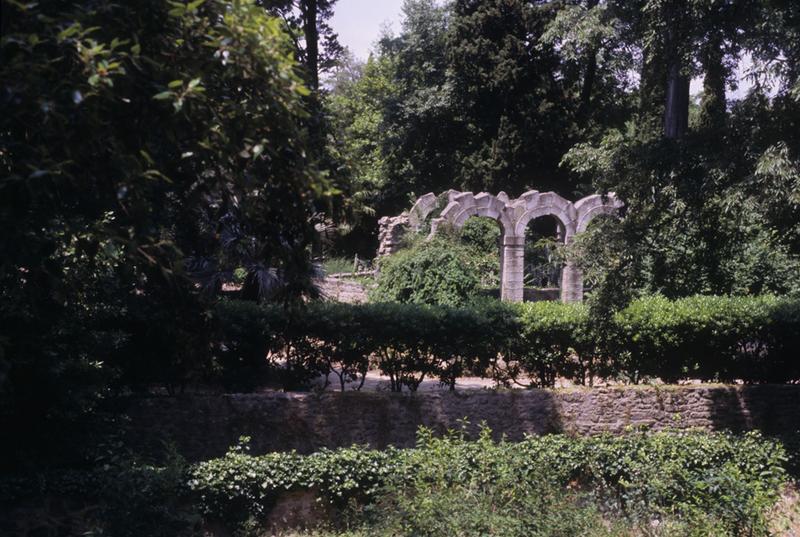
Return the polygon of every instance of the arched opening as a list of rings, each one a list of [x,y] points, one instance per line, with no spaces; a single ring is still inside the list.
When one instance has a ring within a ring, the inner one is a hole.
[[[560,248],[565,239],[565,231],[564,226],[559,219],[552,215],[544,215],[533,219],[525,226],[524,259],[524,269],[523,273],[524,291],[523,295],[525,301],[549,300],[558,300],[560,295],[562,271],[564,264]]]
[[[499,296],[502,274],[502,241],[503,231],[498,221],[492,217],[474,216],[469,216],[458,231],[458,235],[462,244],[474,249],[476,255],[474,261],[479,267],[479,271],[482,276],[481,287],[489,294]]]
[[[604,274],[611,259],[616,258],[619,254],[618,248],[621,243],[621,229],[619,217],[614,212],[604,211],[594,211],[591,216],[583,221],[581,227],[581,232],[577,234],[573,242],[573,248],[577,249],[582,260],[581,267],[581,277],[582,289],[584,296],[589,295],[596,286],[600,277]]]

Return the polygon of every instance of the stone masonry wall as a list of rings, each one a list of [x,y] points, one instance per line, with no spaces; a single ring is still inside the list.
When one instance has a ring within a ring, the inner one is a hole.
[[[130,441],[146,451],[154,450],[161,440],[172,440],[190,460],[200,460],[222,455],[242,435],[251,436],[253,453],[290,450],[306,453],[323,448],[367,444],[376,448],[413,446],[418,426],[424,425],[440,432],[460,427],[460,419],[469,419],[472,434],[480,422],[486,422],[498,437],[504,435],[511,440],[521,440],[525,434],[564,433],[590,435],[604,432],[621,433],[629,426],[656,429],[697,427],[712,430],[730,429],[735,431],[760,429],[768,433],[800,430],[800,385],[752,386],[628,387],[546,390],[475,391],[405,394],[358,392],[307,394],[280,392],[244,395],[131,398],[128,405]]]
[[[328,276],[319,281],[320,290],[324,298],[331,301],[349,303],[364,303],[368,301],[368,290],[362,283],[343,277]]]

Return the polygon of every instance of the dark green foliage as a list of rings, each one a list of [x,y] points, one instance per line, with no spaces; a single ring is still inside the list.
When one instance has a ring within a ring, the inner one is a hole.
[[[576,145],[564,155],[563,163],[602,191],[615,191],[626,204],[626,218],[584,238],[579,259],[593,274],[598,308],[618,309],[637,293],[660,293],[672,298],[699,294],[740,294],[783,293],[795,291],[800,270],[796,238],[798,161],[798,95],[794,93],[798,58],[791,37],[798,29],[797,7],[784,3],[749,1],[730,4],[673,0],[648,3],[646,9],[635,3],[612,3],[620,20],[632,25],[630,35],[643,35],[641,99],[638,112],[624,129],[605,129],[600,137]],[[676,135],[665,137],[664,108],[668,79],[704,74],[704,87],[695,121]],[[788,59],[772,72],[782,75],[770,82],[775,98],[767,98],[765,85],[757,84],[750,93],[733,100],[726,93],[734,76],[732,71],[743,51],[754,54],[757,72],[764,74],[778,55]],[[670,67],[680,64],[679,70],[668,73]],[[783,35],[776,39],[774,27]]]
[[[0,499],[7,505],[48,497],[75,497],[95,507],[62,519],[64,529],[117,536],[138,535],[193,535],[212,526],[234,531],[263,530],[276,501],[288,493],[309,492],[320,500],[332,527],[362,528],[366,535],[449,535],[456,526],[462,535],[629,536],[659,520],[658,535],[767,536],[766,517],[788,478],[786,452],[782,444],[753,432],[742,435],[700,432],[629,432],[620,436],[573,437],[562,435],[535,436],[516,443],[492,441],[492,432],[483,426],[476,440],[469,440],[464,430],[439,437],[421,428],[416,448],[376,450],[358,446],[321,451],[304,457],[293,452],[250,455],[247,438],[222,457],[188,467],[174,455],[165,466],[151,466],[124,455],[122,446],[110,446],[91,471],[52,474],[36,482],[0,480]]]
[[[376,301],[448,305],[463,305],[480,299],[493,291],[499,292],[500,268],[500,229],[496,222],[487,218],[469,218],[461,229],[441,228],[433,239],[425,240],[422,235],[428,232],[425,228],[418,233],[406,238],[407,247],[394,254],[380,259],[377,285],[371,293],[371,298]]]
[[[456,165],[457,185],[467,190],[496,192],[503,189],[516,194],[535,186],[528,182],[535,178],[540,182],[534,187],[543,191],[552,188],[567,193],[569,188],[555,158],[570,146],[574,125],[569,109],[572,96],[565,94],[564,87],[570,84],[573,73],[561,73],[568,78],[560,83],[553,79],[552,73],[558,70],[560,61],[554,49],[540,41],[554,10],[522,0],[490,0],[481,2],[453,1],[447,36],[448,83],[459,122],[467,134],[459,139]]]
[[[80,468],[44,469],[34,476],[17,474],[5,475],[0,480],[0,501],[5,506],[0,516],[0,531],[12,534],[26,523],[33,524],[37,529],[32,531],[49,535],[56,533],[68,535],[108,535],[116,537],[151,535],[155,537],[197,536],[202,520],[199,506],[190,500],[186,483],[190,468],[170,446],[158,466],[136,458],[118,439],[107,443],[93,447],[92,466]]]
[[[476,442],[455,433],[441,439],[422,429],[416,449],[378,452],[356,447],[318,453],[304,457],[291,453],[250,456],[239,446],[224,457],[195,466],[189,483],[205,516],[236,524],[249,517],[263,518],[282,492],[313,489],[322,499],[335,505],[360,504],[373,532],[397,535],[450,535],[455,526],[465,535],[581,535],[599,521],[601,511],[636,527],[648,527],[654,518],[668,525],[682,521],[701,523],[715,535],[766,535],[765,513],[777,498],[780,487],[786,478],[783,446],[752,432],[742,437],[718,433],[663,433],[574,438],[557,435],[531,437],[520,443],[492,442],[490,430],[484,429]]]
[[[196,535],[202,528],[221,527],[232,531],[263,530],[275,502],[288,493],[309,492],[320,500],[332,527],[362,528],[366,535],[450,535],[455,526],[464,535],[596,535],[635,535],[659,519],[658,535],[710,535],[738,537],[767,535],[765,518],[788,478],[786,452],[781,443],[751,432],[740,436],[727,433],[687,432],[628,433],[620,436],[575,437],[556,435],[530,437],[518,443],[492,441],[492,432],[483,426],[477,439],[469,440],[463,429],[440,438],[421,428],[416,448],[378,451],[358,446],[322,451],[304,456],[292,452],[250,455],[247,437],[224,456],[188,467],[174,455],[166,466],[152,466],[122,455],[117,445],[91,471],[54,474],[36,483],[0,480],[0,501],[9,502],[61,495],[78,497],[96,507],[77,518],[64,520],[65,528],[111,535]]]
[[[459,233],[459,238],[461,242],[469,246],[472,246],[482,252],[491,253],[498,252],[501,246],[501,231],[499,225],[494,220],[484,217],[474,217],[468,219],[464,224]]]
[[[0,94],[0,264],[0,422],[16,442],[3,446],[35,459],[27,447],[58,445],[61,455],[80,450],[84,437],[78,422],[117,390],[146,389],[157,383],[173,393],[198,380],[209,364],[208,298],[235,269],[246,275],[244,294],[253,298],[277,297],[290,300],[310,291],[310,201],[325,188],[305,156],[305,135],[298,124],[305,114],[302,99],[307,92],[296,75],[290,40],[280,23],[251,2],[167,2],[159,0],[125,3],[18,2],[3,0]]]
[[[111,453],[107,460],[99,460],[93,477],[96,488],[86,487],[83,493],[98,502],[99,508],[94,525],[94,530],[116,537],[134,537],[144,535],[159,537],[196,536],[201,519],[199,509],[187,500],[186,478],[189,468],[177,454],[172,454],[165,466],[153,466],[122,455],[124,448],[117,446],[118,451]]]
[[[338,388],[345,391],[345,382],[360,379],[362,385],[370,364],[369,358],[375,345],[374,338],[381,336],[375,332],[375,324],[370,321],[369,316],[370,312],[336,303],[322,303],[314,306],[310,312],[297,312],[298,317],[295,321],[298,328],[295,332],[297,336],[292,343],[295,349],[295,355],[304,356],[311,361],[316,360],[318,368],[329,378],[332,373],[338,381]]]
[[[324,450],[305,457],[294,453],[275,453],[259,456],[250,456],[246,437],[245,442],[233,448],[223,457],[200,463],[191,473],[188,484],[203,514],[210,518],[230,522],[241,523],[252,517],[264,518],[281,494],[289,491],[313,489],[329,505],[344,507],[351,501],[371,503],[376,501],[384,483],[401,469],[396,450],[372,451],[356,447],[334,450]]]
[[[267,379],[287,386],[300,385],[317,374],[333,375],[342,391],[349,380],[359,389],[370,366],[389,376],[392,391],[416,390],[423,379],[436,379],[453,390],[459,377],[476,376],[494,379],[497,383],[552,387],[559,378],[590,386],[596,379],[627,380],[636,383],[651,379],[673,382],[688,379],[779,383],[800,381],[800,364],[796,351],[800,335],[800,303],[796,300],[765,297],[696,297],[671,301],[659,296],[637,300],[606,323],[597,324],[586,306],[548,302],[510,305],[494,301],[476,302],[464,307],[387,303],[356,305],[316,303],[294,310],[224,301],[216,310],[218,342],[214,355],[218,379],[247,379],[230,387],[246,390]],[[283,365],[266,360],[270,351]]]
[[[707,381],[788,382],[800,380],[800,361],[796,359],[797,319],[800,303],[795,299],[772,297],[724,297],[696,296],[672,301],[659,297],[648,297],[634,301],[606,322],[597,321],[584,306],[553,304],[522,305],[523,328],[532,361],[528,371],[549,379],[556,375],[574,379],[580,383],[588,383],[594,375],[611,378],[621,375],[635,383],[647,378],[658,378],[668,383],[691,378]],[[537,366],[543,373],[536,373]]]
[[[457,378],[467,375],[488,375],[500,351],[510,348],[511,335],[518,331],[516,319],[506,305],[488,303],[471,308],[437,307],[408,304],[382,303],[357,306],[342,304],[315,303],[304,309],[288,310],[272,306],[259,306],[231,301],[220,304],[215,310],[219,335],[215,356],[215,378],[224,382],[231,378],[244,380],[232,386],[242,390],[267,381],[297,385],[317,374],[333,375],[340,389],[345,390],[345,382],[356,381],[355,388],[360,388],[368,368],[372,366],[389,376],[392,391],[415,390],[425,378],[436,378],[453,389]],[[272,363],[266,356],[273,350]]]
[[[367,164],[366,172],[356,164],[352,192],[365,194],[379,215],[397,214],[419,194],[455,189],[505,191],[513,198],[527,189],[554,190],[571,199],[595,192],[615,191],[626,204],[626,219],[589,236],[572,253],[591,274],[595,300],[606,312],[624,307],[634,295],[658,293],[674,298],[696,294],[744,294],[785,293],[795,290],[800,279],[799,184],[800,58],[796,44],[800,19],[795,2],[751,0],[731,3],[692,0],[531,2],[502,0],[434,2],[421,0],[406,3],[402,31],[382,39],[365,71],[333,89],[333,101],[348,107],[333,107],[354,160]],[[729,93],[738,82],[736,66],[749,64],[757,83],[749,95]],[[703,91],[689,98],[689,78],[702,77]],[[365,220],[358,247],[364,248],[364,235],[374,231],[374,221]],[[667,137],[665,109],[675,111]]]
[[[225,389],[231,391],[249,391],[269,383],[277,374],[274,368],[266,359],[266,354],[277,347],[276,334],[286,331],[286,321],[279,308],[262,308],[253,302],[245,301],[227,302],[213,310],[213,318],[216,326],[220,327],[215,342],[213,352],[214,358],[208,378],[218,383]]]
[[[344,165],[346,181],[338,185],[341,191],[344,217],[342,222],[344,229],[351,232],[346,241],[362,256],[374,256],[374,236],[378,218],[385,215],[387,191],[391,188],[386,176],[386,159],[381,150],[383,109],[395,88],[395,83],[391,76],[393,71],[392,60],[386,56],[376,57],[371,56],[364,65],[348,58],[341,66],[332,82],[333,88],[325,103],[329,111],[332,125],[334,144],[332,148]],[[356,243],[356,239],[364,240],[364,236],[370,238],[368,250]],[[375,213],[379,206],[381,213]]]
[[[434,377],[436,373],[434,351],[436,343],[435,334],[439,324],[438,319],[439,308],[423,305],[381,303],[365,306],[369,313],[366,317],[370,327],[372,345],[370,349],[377,360],[376,364],[381,373],[389,377],[391,391],[400,391],[404,389],[416,391],[420,383],[427,377]]]
[[[553,302],[540,302],[520,305],[518,309],[521,331],[519,335],[525,352],[518,353],[519,362],[509,362],[510,376],[516,381],[521,381],[519,373],[523,372],[530,376],[534,385],[545,386],[553,386],[558,377],[572,379],[581,384],[590,384],[595,376],[605,373],[597,362],[596,355],[602,355],[594,337],[586,306],[578,304],[564,304]]]
[[[753,382],[782,382],[796,380],[800,373],[796,349],[797,325],[787,324],[788,319],[797,317],[800,304],[792,300],[779,300],[770,296],[755,298],[730,298],[697,296],[671,302],[661,297],[652,297],[636,301],[617,315],[619,353],[625,363],[620,369],[634,381],[638,381],[643,374],[657,376],[668,383],[687,378],[696,378],[729,382],[739,378]]]
[[[382,123],[382,151],[386,158],[387,189],[383,192],[388,201],[380,209],[403,210],[410,193],[442,192],[455,185],[452,174],[456,165],[456,145],[463,132],[454,108],[452,89],[447,76],[447,30],[449,7],[439,5],[431,0],[414,0],[405,3],[402,33],[397,36],[386,36],[380,43],[381,55],[389,57],[393,90],[383,104]]]

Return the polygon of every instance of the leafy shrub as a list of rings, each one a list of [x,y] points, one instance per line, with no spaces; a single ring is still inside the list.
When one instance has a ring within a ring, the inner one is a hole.
[[[434,438],[426,430],[420,435],[420,448],[408,453],[408,465],[414,469],[408,479],[391,481],[379,510],[381,514],[379,525],[385,534],[451,536],[455,527],[460,535],[500,535],[507,536],[552,535],[584,535],[598,522],[599,516],[594,506],[579,506],[577,496],[548,476],[548,469],[539,467],[521,472],[521,459],[501,445],[494,444],[489,429],[483,429],[477,442],[467,442],[457,435],[442,440]]]
[[[370,364],[369,359],[374,347],[374,336],[372,332],[374,321],[364,309],[351,307],[345,304],[331,303],[314,304],[307,312],[297,312],[297,337],[295,343],[297,350],[296,354],[303,354],[317,363],[316,369],[328,378],[332,373],[338,378],[340,390],[344,391],[346,381],[353,381],[360,377],[362,386]]]
[[[243,447],[234,448],[225,457],[199,464],[193,469],[189,484],[205,516],[231,522],[253,516],[263,517],[281,493],[292,490],[314,490],[324,502],[340,507],[351,504],[373,507],[362,510],[375,533],[393,535],[451,535],[454,527],[465,535],[582,535],[600,521],[600,512],[642,528],[650,528],[653,520],[687,520],[715,535],[767,535],[764,514],[774,502],[786,478],[783,446],[752,432],[740,437],[728,433],[670,432],[577,438],[560,435],[530,437],[520,443],[493,442],[489,430],[484,428],[476,442],[457,432],[439,439],[423,428],[416,449],[376,451],[355,447],[301,456],[291,453],[250,456]]]
[[[278,275],[286,299],[307,291],[311,274],[306,248],[315,232],[310,221],[313,201],[327,184],[309,158],[304,89],[285,24],[253,0],[172,2],[157,0],[103,3],[1,1],[0,79],[6,81],[0,122],[2,163],[0,261],[1,428],[16,441],[4,443],[13,456],[0,457],[1,472],[27,459],[40,466],[48,459],[81,458],[84,436],[70,433],[88,426],[100,404],[113,390],[148,389],[157,384],[175,392],[198,380],[209,364],[207,301],[198,296],[198,279],[211,290],[232,270],[245,266],[251,274]]]
[[[501,231],[496,221],[487,217],[471,217],[465,222],[459,233],[459,239],[464,244],[475,248],[479,251],[488,254],[498,255],[500,244]]]
[[[429,241],[418,241],[410,247],[381,260],[376,288],[371,292],[371,300],[379,302],[393,302],[422,304],[463,305],[479,295],[479,289],[481,282],[481,270],[476,260],[480,259],[480,255],[475,249],[438,237]]]
[[[98,488],[89,492],[99,500],[100,508],[98,513],[100,534],[118,537],[134,537],[143,535],[171,537],[195,535],[200,518],[199,513],[191,502],[187,502],[185,481],[187,468],[184,461],[176,453],[169,458],[167,465],[160,467],[144,464],[130,457],[115,457],[108,463],[101,466],[97,471]]]
[[[407,304],[373,304],[365,308],[366,318],[370,324],[370,339],[377,366],[382,373],[389,377],[391,391],[401,391],[404,387],[415,391],[424,378],[435,374],[435,367],[432,352],[437,325],[435,317],[435,311],[432,307]]]
[[[213,312],[217,330],[214,346],[212,368],[210,372],[212,379],[220,383],[226,389],[240,391],[248,391],[268,382],[275,374],[266,357],[268,352],[275,349],[277,342],[277,332],[284,326],[278,327],[281,320],[276,309],[262,307],[253,302],[243,301],[225,301],[217,305]]]
[[[118,440],[99,446],[94,446],[91,468],[52,468],[32,474],[14,476],[4,475],[0,479],[0,499],[5,509],[0,515],[0,532],[22,526],[27,520],[41,525],[31,533],[47,535],[107,535],[115,537],[143,536],[170,537],[197,535],[201,517],[198,507],[188,496],[190,491],[186,484],[189,466],[170,446],[167,451],[164,466],[155,466],[138,459]],[[13,525],[7,524],[9,515]]]
[[[252,518],[264,518],[282,493],[298,490],[313,490],[329,505],[343,507],[353,501],[368,503],[376,501],[382,485],[396,471],[400,461],[396,450],[373,451],[355,447],[335,450],[323,450],[308,456],[301,456],[295,453],[272,453],[256,457],[249,454],[249,439],[244,437],[239,445],[232,448],[224,457],[200,463],[193,469],[188,486],[193,492],[203,514],[210,518],[238,525]]]
[[[270,305],[225,301],[215,308],[218,334],[216,346],[213,376],[227,387],[250,390],[260,383],[275,380],[288,387],[292,382],[301,383],[317,375],[334,376],[343,391],[346,382],[361,379],[356,388],[361,386],[369,367],[373,366],[389,377],[392,391],[416,390],[424,378],[436,378],[453,388],[457,379],[465,375],[488,375],[501,352],[511,349],[518,325],[512,308],[495,300],[464,308],[393,303],[357,305],[330,303],[313,303],[302,309],[286,310]]]
[[[768,350],[767,359],[762,356],[751,356],[751,360],[743,366],[747,369],[752,380],[759,381],[775,382],[796,381],[800,380],[800,359],[798,351],[800,347],[800,299],[780,299],[770,305],[770,314],[769,323],[764,329],[763,335]]]
[[[786,454],[781,445],[765,439],[758,433],[749,433],[739,437],[728,434],[673,433],[652,435],[638,434],[615,437],[605,434],[586,446],[589,477],[604,494],[603,500],[622,510],[631,519],[646,522],[655,513],[664,516],[675,513],[688,517],[699,517],[702,513],[716,520],[714,535],[767,535],[764,513],[774,502],[780,483],[786,479]]]
[[[353,325],[337,329],[345,337],[359,342],[350,358],[366,367],[364,355],[370,355],[375,366],[390,379],[391,390],[396,391],[406,388],[414,391],[425,378],[437,378],[443,383],[453,388],[457,379],[465,375],[484,375],[503,346],[502,340],[512,331],[501,325],[501,321],[513,322],[513,317],[501,315],[509,309],[501,304],[486,304],[465,308],[387,303],[378,303],[349,308],[355,315]],[[316,316],[317,306],[308,310],[309,316]]]
[[[254,302],[237,300],[223,300],[215,306],[212,312],[215,328],[212,363],[208,377],[226,389],[237,391],[249,391],[259,386],[275,384],[285,389],[297,389],[306,386],[309,381],[321,373],[319,359],[305,343],[308,339],[304,326],[307,318],[303,309],[287,308],[275,304],[261,305]]]
[[[94,506],[88,522],[98,535],[194,535],[202,523],[220,523],[232,530],[259,530],[282,494],[309,491],[327,508],[335,526],[364,526],[366,535],[451,535],[454,527],[463,535],[543,536],[598,535],[676,535],[759,536],[768,534],[765,517],[787,479],[787,456],[783,445],[756,432],[740,435],[691,431],[647,433],[633,431],[621,436],[571,437],[564,435],[531,436],[520,442],[492,441],[492,432],[483,426],[476,440],[468,440],[463,429],[437,438],[430,430],[420,429],[416,448],[376,450],[356,446],[302,455],[293,452],[250,455],[247,437],[224,456],[188,467],[176,456],[163,468],[141,463],[110,448],[91,471],[10,483],[5,475],[0,482],[0,500],[10,506],[22,496],[82,498]],[[616,521],[619,527],[605,529],[608,520]]]

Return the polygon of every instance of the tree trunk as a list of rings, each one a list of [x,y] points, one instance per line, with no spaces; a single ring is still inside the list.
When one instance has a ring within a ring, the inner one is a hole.
[[[301,10],[303,17],[303,28],[306,47],[306,67],[308,71],[308,81],[309,89],[316,94],[319,88],[319,35],[317,25],[318,11],[317,0],[301,0]]]
[[[678,139],[682,137],[688,129],[690,79],[682,70],[683,58],[681,52],[683,36],[679,30],[682,17],[686,7],[683,1],[678,0],[670,3],[664,14],[667,24],[671,25],[668,29],[665,43],[667,54],[667,71],[666,94],[664,116],[664,135],[668,138]]]
[[[667,138],[681,138],[686,132],[688,128],[689,98],[690,81],[688,76],[682,73],[677,59],[673,59],[668,70],[664,122],[664,133]]]
[[[639,119],[640,127],[650,135],[661,136],[663,128],[664,107],[666,92],[666,71],[663,52],[652,46],[646,45],[643,49],[643,60],[640,75],[640,98]]]
[[[702,55],[702,62],[705,73],[704,77],[703,92],[700,114],[700,128],[709,134],[718,133],[726,126],[726,98],[725,89],[727,74],[722,47],[722,34],[716,33],[709,38]]]
[[[587,64],[580,95],[580,109],[582,116],[589,113],[594,82],[596,77],[597,63],[596,56],[597,52],[594,48],[587,53]]]
[[[579,114],[583,116],[587,115],[590,109],[591,99],[597,68],[597,49],[593,47],[586,53],[586,68],[581,89],[580,98],[580,105]],[[597,6],[599,0],[587,0],[587,10],[591,10]]]

